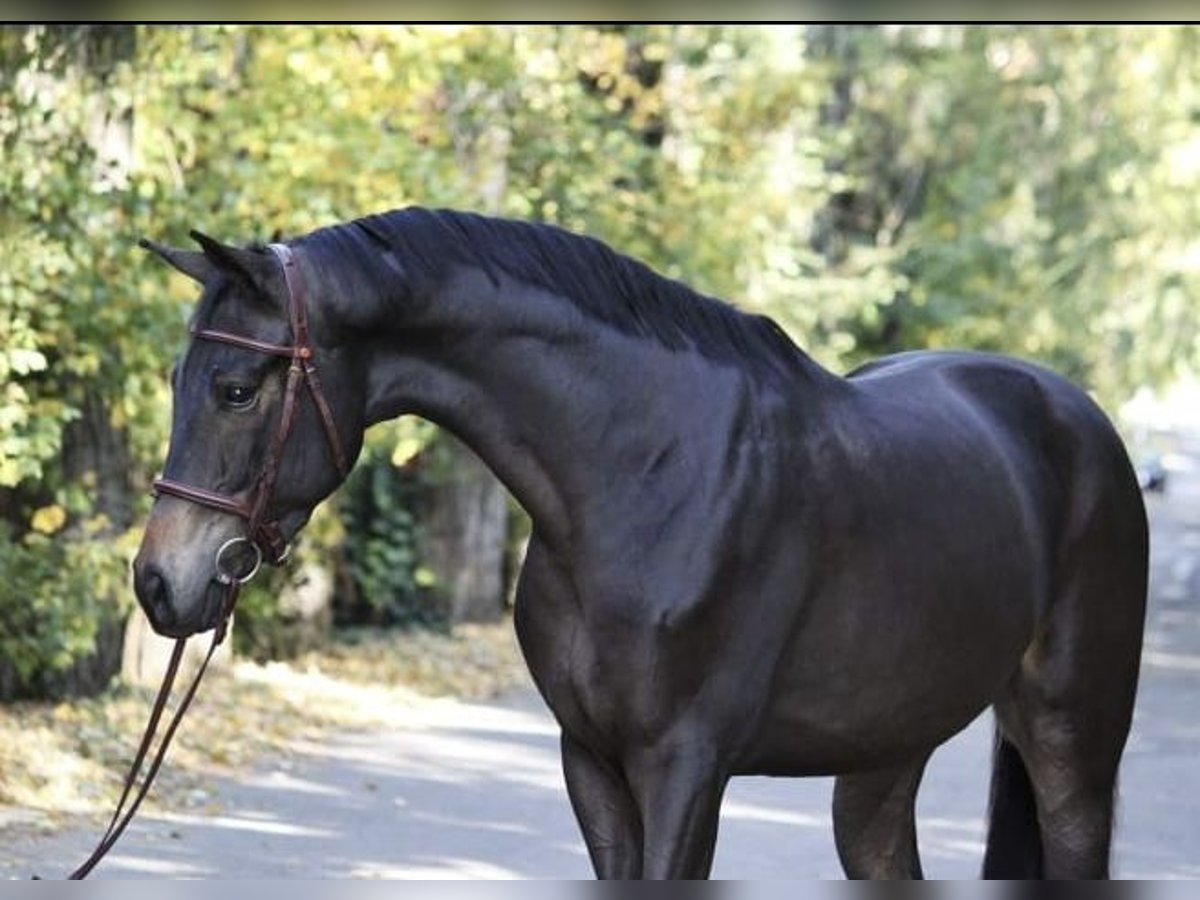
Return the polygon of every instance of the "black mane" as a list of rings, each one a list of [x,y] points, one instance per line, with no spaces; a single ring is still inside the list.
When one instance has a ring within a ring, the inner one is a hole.
[[[391,280],[400,271],[436,277],[454,263],[474,264],[493,274],[498,271],[571,300],[586,315],[629,334],[647,337],[675,350],[690,346],[712,359],[737,362],[771,372],[791,371],[801,352],[776,323],[767,317],[742,313],[723,301],[699,293],[680,282],[659,275],[644,264],[616,252],[598,240],[546,224],[522,222],[463,212],[413,207],[370,216],[316,231],[303,240],[328,259],[352,257],[357,265],[374,265],[376,280]]]

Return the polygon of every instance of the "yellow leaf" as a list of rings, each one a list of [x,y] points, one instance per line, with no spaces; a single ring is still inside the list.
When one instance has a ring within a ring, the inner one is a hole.
[[[423,442],[419,436],[413,435],[404,435],[397,441],[391,459],[392,465],[400,467],[412,460],[423,447]]]
[[[34,513],[31,519],[31,526],[34,530],[47,535],[53,534],[64,526],[67,516],[66,511],[60,506],[56,504],[40,508]]]

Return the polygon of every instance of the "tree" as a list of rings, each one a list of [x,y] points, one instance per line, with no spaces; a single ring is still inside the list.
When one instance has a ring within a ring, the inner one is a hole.
[[[1196,319],[1194,250],[1196,211],[1178,192],[1196,179],[1195,165],[1187,170],[1189,121],[1196,111],[1194,33],[1182,28],[912,26],[900,28],[821,26],[806,56],[824,67],[831,94],[841,98],[838,121],[826,121],[825,144],[827,204],[822,229],[835,232],[842,251],[811,260],[797,274],[798,289],[815,293],[833,318],[818,319],[818,334],[835,344],[842,365],[900,348],[963,346],[1014,353],[1043,361],[1115,403],[1138,383],[1160,381],[1195,359]],[[815,243],[826,247],[833,238],[825,233]]]
[[[1111,401],[1200,360],[1200,210],[1192,200],[1200,175],[1194,121],[1200,107],[1199,34],[1191,28],[901,26],[631,26],[277,26],[5,27],[0,39],[0,524],[0,655],[27,668],[63,669],[92,646],[98,623],[112,614],[148,499],[142,491],[162,461],[169,401],[166,375],[196,289],[133,249],[140,235],[183,245],[192,226],[231,240],[265,240],[405,204],[482,209],[588,232],[707,293],[776,317],[808,351],[837,372],[894,349],[961,346],[1012,352],[1049,363]],[[309,556],[323,558],[385,538],[333,501],[309,528]],[[397,422],[368,438],[373,461],[446,451],[429,429]],[[479,499],[458,501],[450,479],[448,507],[497,509],[498,488],[449,450],[450,469]],[[448,584],[464,556],[461,548],[443,555],[441,581]],[[397,590],[412,591],[424,561],[417,551]],[[419,547],[419,501],[399,492]],[[268,592],[250,592],[245,609],[266,610]],[[11,585],[34,584],[31,598]]]

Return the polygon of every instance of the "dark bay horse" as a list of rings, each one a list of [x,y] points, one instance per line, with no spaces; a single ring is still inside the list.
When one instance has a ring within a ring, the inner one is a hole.
[[[816,365],[773,323],[698,294],[591,239],[549,227],[455,212],[406,209],[325,228],[288,244],[304,289],[312,344],[331,418],[301,397],[270,501],[270,515],[289,538],[342,479],[330,445],[354,460],[368,425],[411,412],[439,423],[473,446],[530,514],[535,525],[516,600],[516,627],[532,676],[561,726],[565,781],[596,872],[601,877],[704,877],[711,866],[723,790],[732,775],[835,775],[834,824],[838,854],[850,877],[920,876],[913,802],[930,753],[990,706],[997,720],[985,876],[1105,877],[1108,873],[1115,783],[1136,691],[1146,592],[1147,529],[1140,491],[1120,440],[1101,411],[1080,389],[1036,365],[988,354],[921,352],[885,358],[840,378]],[[285,361],[249,346],[293,344],[279,253],[262,246],[230,247],[194,232],[200,252],[151,247],[204,286],[192,328],[242,336],[251,341],[193,340],[173,373],[175,407],[166,478],[236,498],[251,492],[281,414]],[[177,496],[158,497],[134,569],[139,600],[159,632],[177,637],[213,627],[221,613],[217,550],[245,536],[242,517]]]

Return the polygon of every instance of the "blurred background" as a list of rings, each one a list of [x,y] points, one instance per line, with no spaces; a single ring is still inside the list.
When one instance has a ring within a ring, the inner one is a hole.
[[[1191,26],[633,25],[286,26],[0,25],[0,702],[122,696],[153,670],[127,582],[152,479],[164,459],[170,406],[167,372],[183,344],[195,287],[137,249],[139,236],[184,246],[191,227],[232,242],[269,240],[402,205],[449,206],[556,224],[593,235],[702,291],[772,316],[816,359],[838,372],[879,354],[913,348],[964,347],[1001,351],[1040,361],[1086,386],[1121,424],[1148,490],[1168,489],[1181,438],[1200,408],[1194,375],[1200,356],[1200,31]],[[504,622],[528,523],[500,486],[463,446],[422,421],[403,421],[376,428],[350,481],[314,517],[292,564],[244,593],[233,638],[237,656],[259,662],[345,652],[383,633],[427,655],[429,634],[454,635],[459,623]],[[53,780],[15,756],[0,779],[0,803],[49,802],[18,775]],[[76,715],[17,704],[23,715]]]

